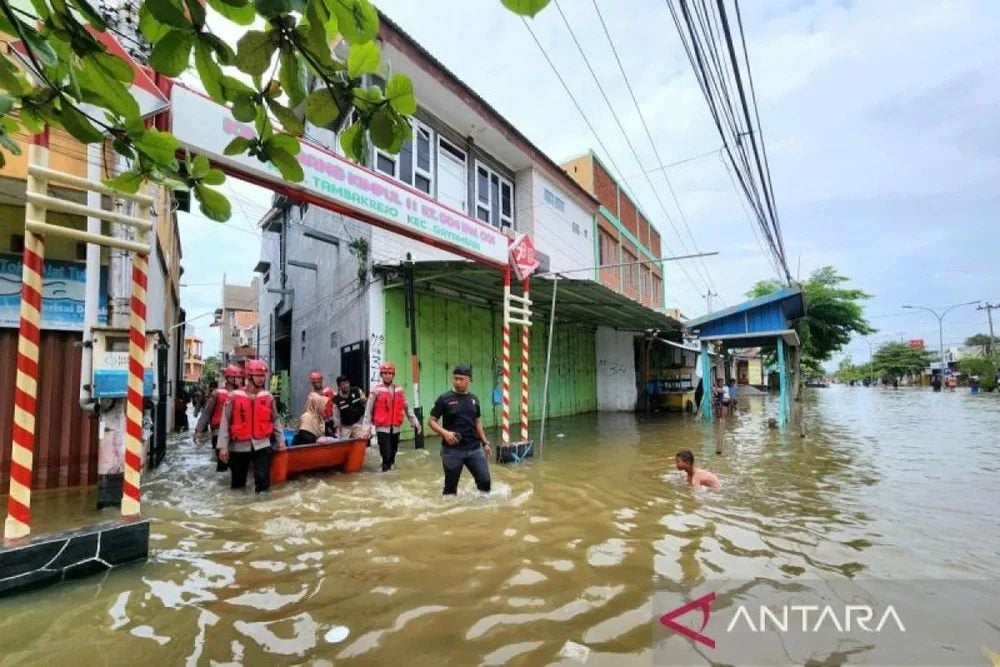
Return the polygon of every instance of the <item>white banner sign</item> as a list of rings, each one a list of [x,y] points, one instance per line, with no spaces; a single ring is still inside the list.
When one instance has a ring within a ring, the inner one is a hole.
[[[211,160],[272,183],[279,190],[293,198],[300,192],[319,205],[324,202],[361,213],[382,223],[384,227],[469,258],[504,267],[508,260],[508,237],[492,227],[442,205],[425,195],[381,174],[371,171],[305,141],[297,158],[304,171],[305,179],[297,184],[284,181],[279,172],[270,165],[247,155],[224,156],[224,149],[236,136],[255,137],[253,126],[235,121],[228,109],[201,95],[175,84],[171,96],[172,133],[192,152],[203,154]]]

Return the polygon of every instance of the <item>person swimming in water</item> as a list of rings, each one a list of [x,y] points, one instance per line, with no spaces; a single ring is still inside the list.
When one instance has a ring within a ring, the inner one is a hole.
[[[676,469],[686,474],[686,480],[688,484],[695,488],[702,486],[710,488],[720,488],[720,482],[716,475],[704,469],[696,468],[694,464],[694,454],[689,450],[685,449],[677,452],[675,456]]]

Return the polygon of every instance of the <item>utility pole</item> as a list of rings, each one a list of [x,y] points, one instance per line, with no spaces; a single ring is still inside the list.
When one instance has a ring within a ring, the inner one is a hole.
[[[931,308],[923,306],[903,305],[902,308],[907,309],[915,309],[924,310],[931,313],[937,318],[939,325],[939,343],[940,365],[940,381],[944,383],[944,377],[947,366],[945,360],[943,342],[943,318],[953,309],[961,306],[979,304],[980,300],[976,300],[952,305],[944,309],[940,314]]]
[[[986,346],[987,356],[991,358],[993,357],[993,352],[994,330],[992,316],[992,309],[1000,309],[1000,304],[995,304],[987,303],[977,307],[977,310],[984,310],[987,312],[989,327],[989,339]]]
[[[715,292],[710,289],[705,295],[701,295],[707,300],[707,305],[708,313],[714,312],[712,308],[712,297],[720,295],[716,292]]]

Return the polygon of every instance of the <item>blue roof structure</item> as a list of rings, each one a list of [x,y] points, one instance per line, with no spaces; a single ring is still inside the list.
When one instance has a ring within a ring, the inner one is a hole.
[[[754,347],[771,344],[778,336],[791,345],[798,345],[798,338],[791,326],[793,320],[806,314],[802,292],[800,287],[784,287],[770,294],[750,300],[687,322],[686,328],[701,340],[718,341],[730,341],[740,347]]]

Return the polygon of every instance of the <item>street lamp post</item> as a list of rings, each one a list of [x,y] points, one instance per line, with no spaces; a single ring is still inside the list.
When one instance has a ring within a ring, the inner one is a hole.
[[[953,309],[962,306],[978,304],[980,300],[965,302],[949,306],[940,313],[928,307],[908,305],[903,305],[903,309],[915,309],[924,310],[931,313],[937,318],[939,325],[939,346],[941,383],[943,383],[946,365],[945,360],[943,344],[943,318]]]

